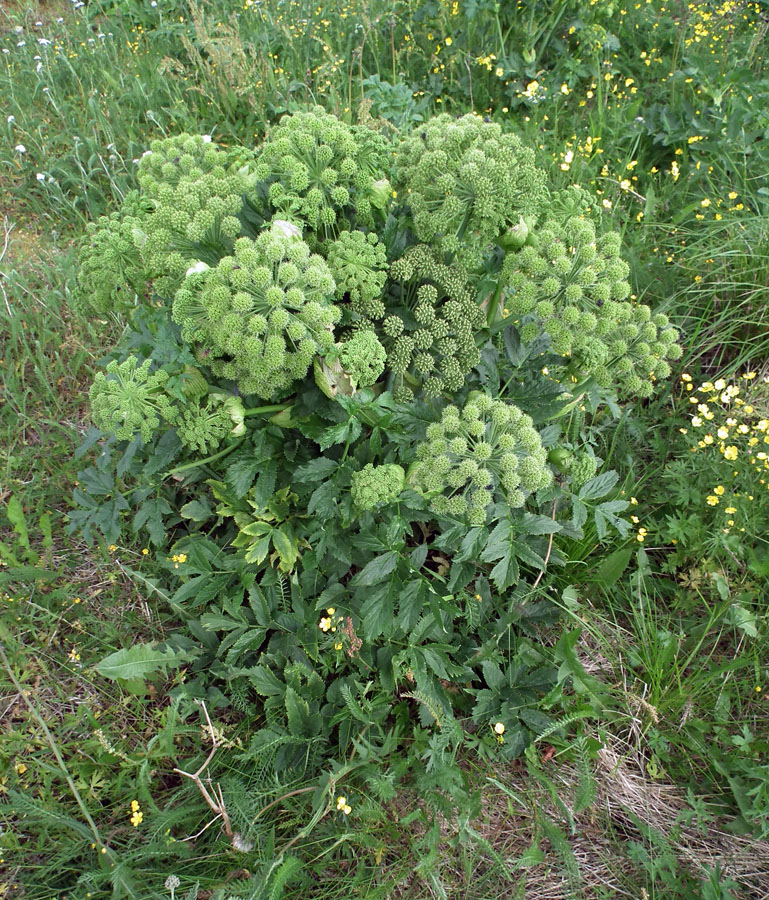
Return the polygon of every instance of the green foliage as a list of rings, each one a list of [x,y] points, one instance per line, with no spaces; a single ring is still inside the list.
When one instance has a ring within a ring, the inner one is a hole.
[[[3,483],[10,493],[2,541],[0,635],[24,690],[2,677],[11,725],[0,743],[3,888],[39,900],[57,896],[388,896],[393,892],[506,897],[562,866],[562,893],[602,893],[576,865],[570,837],[598,833],[591,777],[597,747],[617,731],[643,767],[642,780],[694,785],[669,835],[630,815],[613,841],[611,883],[670,897],[729,896],[741,890],[718,869],[689,873],[671,840],[691,820],[700,832],[766,835],[765,646],[764,460],[741,445],[729,417],[753,426],[767,417],[725,410],[718,423],[741,452],[735,461],[722,454],[716,424],[697,429],[663,384],[678,354],[676,330],[712,382],[722,367],[757,370],[766,350],[766,96],[759,13],[753,6],[703,2],[666,16],[654,3],[621,8],[589,3],[323,4],[304,10],[299,27],[279,0],[250,4],[231,22],[226,4],[146,3],[97,0],[60,18],[17,4],[8,14],[0,88],[6,113],[0,137],[12,234],[1,248]],[[241,237],[256,241],[278,217],[327,263],[337,287],[327,302],[341,311],[325,353],[311,355],[318,392],[306,370],[281,390],[286,402],[256,407],[205,337],[185,337],[167,315],[180,286],[194,294],[188,327],[194,328],[205,283]],[[482,526],[436,510],[413,478],[393,501],[362,510],[353,500],[363,474],[409,469],[447,404],[463,409],[476,391],[532,418],[553,479],[513,509],[497,483]],[[475,115],[444,170],[444,196],[417,163],[438,109],[459,117],[470,108],[521,129],[524,158],[534,148],[552,186],[529,212],[503,207],[496,186],[511,187],[490,131]],[[489,804],[471,785],[489,761],[525,821],[525,791],[503,760],[525,754],[527,784],[542,788],[529,850],[480,839],[490,823],[472,818]],[[274,155],[266,181],[255,176],[261,138],[272,122],[320,97],[344,122],[314,112],[334,148],[332,163],[316,138],[307,170],[323,197],[299,187],[304,164],[293,137],[285,169]],[[135,360],[127,385],[102,391],[105,433],[92,428],[75,461],[69,423],[84,421],[85,384],[123,312],[129,319],[114,361]],[[220,746],[206,775],[222,790],[235,834],[225,835],[194,785],[170,770],[197,771],[212,749],[195,701],[205,698]],[[169,663],[135,681],[108,681],[95,667],[121,649],[169,653]],[[61,532],[67,495],[75,478],[74,530],[114,546],[104,561]],[[122,209],[95,223],[83,243],[77,287],[71,254],[57,241],[119,203]],[[416,202],[392,173],[401,136],[411,145]],[[559,605],[591,633],[589,642],[553,628]],[[401,260],[415,262],[424,224],[443,228],[404,281]],[[578,764],[575,805],[561,795],[565,756]],[[65,761],[60,764],[23,697],[38,705]],[[581,260],[594,240],[599,272],[590,283]],[[427,299],[438,321],[427,349],[397,339],[426,342]],[[165,139],[142,158],[152,139],[182,130],[216,135]],[[346,181],[345,143],[365,177]],[[98,843],[75,797],[80,794],[105,840]],[[406,776],[420,801],[393,800]],[[554,271],[561,244],[574,265],[568,274]],[[573,741],[567,731],[587,714],[594,723]],[[152,407],[165,395],[177,415],[170,421]],[[131,824],[132,797],[140,798],[145,822]],[[729,865],[745,893],[757,882]],[[561,285],[552,298],[542,292],[550,275]],[[590,677],[580,664],[599,645]],[[620,408],[614,393],[645,402]],[[594,210],[612,210],[608,232]],[[576,179],[586,190],[556,191]]]

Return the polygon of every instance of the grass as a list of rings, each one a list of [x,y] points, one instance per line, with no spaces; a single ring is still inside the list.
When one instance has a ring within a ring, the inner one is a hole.
[[[181,720],[169,695],[185,674],[132,694],[101,677],[93,667],[106,655],[137,640],[161,639],[173,625],[151,584],[152,566],[138,547],[88,548],[66,534],[66,517],[80,464],[73,454],[88,423],[87,393],[94,364],[119,334],[120,322],[85,315],[77,298],[75,237],[133,186],[136,160],[153,138],[185,130],[254,143],[282,112],[318,103],[353,121],[361,98],[392,127],[407,127],[432,111],[472,109],[516,126],[539,150],[556,184],[578,181],[590,189],[626,242],[637,294],[666,310],[685,333],[686,354],[680,369],[709,378],[763,368],[767,355],[767,151],[763,145],[769,82],[761,53],[769,21],[754,4],[648,4],[610,19],[605,10],[525,3],[470,13],[470,4],[253,3],[100,3],[26,3],[0,8],[0,157],[6,217],[0,243],[0,492],[7,518],[0,527],[0,644],[5,655],[0,673],[0,897],[171,896],[164,879],[179,874],[179,896],[229,896],[247,878],[235,851],[184,842],[213,818],[197,790],[172,770],[200,766],[210,747],[196,720]],[[765,897],[768,782],[767,762],[766,549],[759,531],[738,545],[714,543],[702,501],[690,497],[671,463],[689,451],[679,432],[687,417],[665,391],[618,428],[607,422],[606,449],[626,466],[646,536],[612,584],[601,584],[592,545],[574,549],[591,575],[578,585],[560,585],[566,621],[581,630],[574,663],[584,673],[564,707],[586,700],[593,714],[516,765],[490,769],[468,758],[476,787],[474,815],[436,818],[405,788],[380,807],[372,800],[363,828],[304,830],[312,814],[305,795],[258,781],[245,727],[224,708],[213,716],[225,742],[211,765],[231,803],[243,792],[263,806],[278,799],[274,828],[259,832],[266,848],[292,846],[270,877],[274,897],[639,897]],[[707,535],[684,550],[671,543],[671,520],[682,533]],[[146,822],[131,826],[131,800],[140,802]],[[145,887],[122,873],[143,865]],[[294,871],[291,849],[310,863]]]

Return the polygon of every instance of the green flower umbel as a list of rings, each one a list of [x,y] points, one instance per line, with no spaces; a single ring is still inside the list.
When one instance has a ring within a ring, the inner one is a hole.
[[[90,391],[90,398],[94,423],[104,432],[114,434],[119,440],[132,440],[138,432],[145,442],[149,442],[161,419],[173,424],[178,417],[178,411],[164,389],[169,377],[163,369],[150,375],[150,359],[139,365],[137,358],[132,356],[122,363],[112,361],[107,365],[106,373],[97,373]]]
[[[276,222],[254,241],[243,237],[236,242],[233,256],[224,257],[215,268],[191,274],[187,284],[176,293],[172,316],[181,327],[183,338],[197,345],[198,353],[216,375],[236,381],[241,392],[269,399],[280,394],[306,375],[315,355],[322,355],[334,346],[333,326],[340,318],[340,310],[333,304],[335,284],[327,265],[321,257],[310,253],[309,247],[282,222]]]
[[[361,470],[352,474],[351,491],[352,498],[356,507],[361,510],[369,510],[381,505],[392,502],[398,497],[404,488],[405,480],[405,473],[402,467],[396,464],[386,464],[378,466],[369,463]]]
[[[309,226],[320,240],[334,236],[338,230],[338,221],[344,213],[354,217],[358,199],[366,198],[365,205],[370,217],[371,204],[369,198],[374,179],[358,159],[363,145],[350,127],[319,107],[309,111],[284,116],[278,125],[270,131],[258,159],[256,173],[259,180],[268,184],[269,204],[280,214]]]
[[[396,185],[398,196],[410,208],[415,232],[419,240],[455,257],[468,269],[474,268],[489,247],[504,230],[518,222],[520,216],[538,212],[545,199],[545,175],[535,164],[533,151],[525,146],[516,135],[503,133],[500,124],[484,122],[480,117],[469,114],[457,119],[448,114],[441,114],[415,129],[401,145],[396,158]]]
[[[461,412],[454,406],[445,407],[440,422],[430,425],[427,430],[427,441],[417,447],[417,460],[410,474],[410,480],[431,497],[432,509],[439,514],[467,518],[471,525],[484,525],[488,508],[499,495],[513,508],[522,507],[528,494],[548,486],[552,481],[552,473],[547,464],[546,452],[529,416],[516,407],[481,394],[470,398]]]

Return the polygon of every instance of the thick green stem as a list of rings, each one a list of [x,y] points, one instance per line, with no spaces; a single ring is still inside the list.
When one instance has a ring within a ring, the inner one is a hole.
[[[252,408],[244,410],[243,415],[247,417],[247,416],[280,412],[291,407],[292,403],[282,403],[280,404],[275,404]]]
[[[226,447],[222,450],[208,457],[201,460],[196,460],[178,467],[167,472],[164,477],[169,477],[194,468],[198,468],[209,463],[217,460],[230,453],[235,449],[240,446],[243,441],[242,439]]]

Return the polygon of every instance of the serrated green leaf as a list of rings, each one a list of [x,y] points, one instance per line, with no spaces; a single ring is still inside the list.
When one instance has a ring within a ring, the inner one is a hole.
[[[204,522],[213,516],[214,511],[210,504],[206,498],[199,498],[191,501],[183,505],[179,511],[181,516],[186,519],[197,522]]]
[[[632,548],[624,548],[613,552],[604,560],[598,568],[595,578],[596,582],[604,586],[614,585],[626,569],[632,554]]]
[[[134,645],[117,651],[109,655],[96,665],[96,671],[105,678],[124,681],[144,679],[149,675],[159,672],[165,673],[168,667],[177,667],[190,661],[195,656],[194,652],[187,650],[183,651],[164,648],[156,642]]]
[[[355,575],[351,582],[356,587],[367,586],[371,586],[379,583],[391,574],[395,568],[397,562],[398,554],[394,551],[388,551],[370,560],[360,572]]]
[[[37,555],[32,550],[30,545],[27,526],[23,508],[21,503],[16,495],[12,495],[8,501],[6,509],[6,516],[17,536],[19,542],[24,549],[27,557],[32,563],[37,562]]]
[[[339,465],[337,461],[321,456],[298,468],[293,474],[293,480],[300,482],[314,482],[325,481],[335,472]]]
[[[516,523],[516,530],[521,534],[538,535],[555,533],[559,531],[561,527],[552,517],[525,513],[521,520]]]
[[[309,703],[293,689],[288,687],[285,692],[284,698],[289,732],[294,737],[313,737],[319,733],[321,722],[320,715],[311,711]]]
[[[592,500],[602,498],[611,491],[617,483],[619,479],[618,473],[614,471],[610,471],[598,475],[588,481],[579,491],[579,498],[583,500]]]
[[[291,571],[299,556],[298,549],[295,538],[286,534],[282,528],[275,528],[272,533],[272,541],[281,561],[280,568],[284,571]]]
[[[319,486],[313,493],[310,498],[307,509],[309,515],[316,515],[319,519],[324,520],[332,518],[336,515],[337,511],[336,496],[337,498],[337,488],[333,481],[328,481]]]
[[[227,469],[225,477],[227,485],[232,489],[235,498],[239,499],[243,498],[250,489],[260,469],[262,462],[259,458],[248,457],[239,459],[230,464]]]
[[[239,670],[237,674],[246,676],[249,680],[258,694],[265,697],[278,696],[282,696],[286,689],[285,685],[276,675],[272,670],[262,664],[248,669]]]

